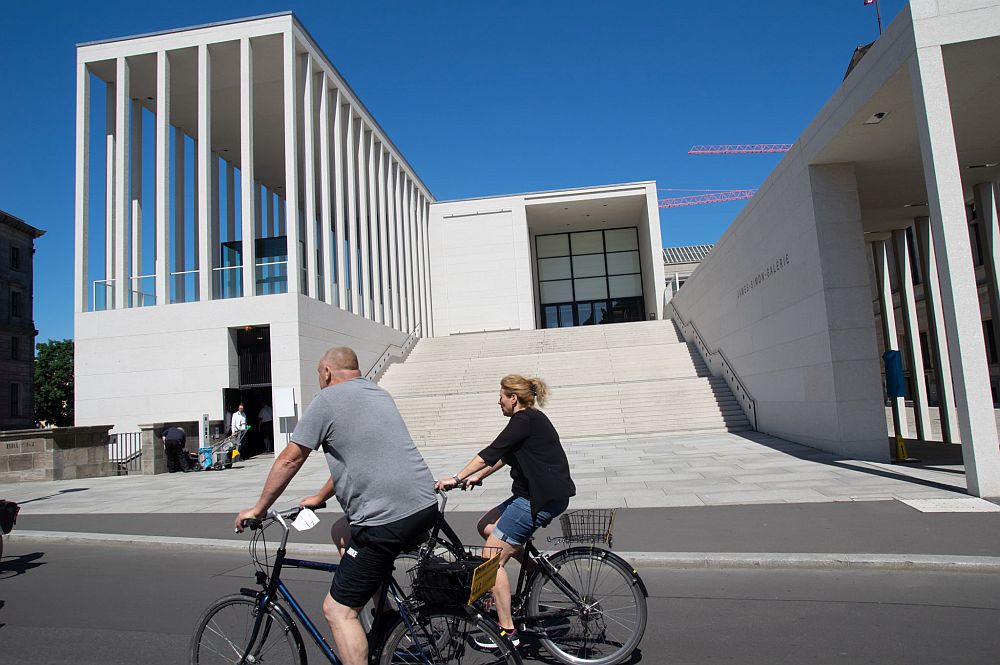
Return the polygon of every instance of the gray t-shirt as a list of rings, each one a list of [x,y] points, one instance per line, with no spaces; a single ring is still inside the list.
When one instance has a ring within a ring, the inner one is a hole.
[[[354,379],[322,389],[312,401],[297,424],[291,438],[293,442],[314,450],[322,446],[328,462],[336,496],[351,525],[376,526],[397,521],[435,504],[434,479],[424,459],[417,449],[391,396],[376,384],[362,378]]]

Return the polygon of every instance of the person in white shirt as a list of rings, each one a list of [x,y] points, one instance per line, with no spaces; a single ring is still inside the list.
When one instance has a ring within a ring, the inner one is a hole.
[[[238,432],[247,430],[247,421],[243,404],[240,403],[237,411],[233,413],[231,420],[231,433],[235,434]]]

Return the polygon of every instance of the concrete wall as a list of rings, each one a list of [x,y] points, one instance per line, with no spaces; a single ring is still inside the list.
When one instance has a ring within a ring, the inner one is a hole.
[[[328,347],[342,344],[354,347],[363,372],[391,345],[400,345],[407,335],[305,296],[286,294],[79,314],[75,318],[76,364],[76,423],[82,425],[111,422],[117,431],[135,431],[141,423],[199,420],[202,413],[208,413],[212,420],[222,419],[222,388],[238,387],[235,354],[229,329],[250,325],[270,325],[272,386],[294,388],[299,411],[318,390],[315,368],[320,356]]]
[[[431,275],[434,329],[436,336],[490,330],[535,329],[535,304],[529,239],[523,197],[516,196],[432,204],[430,226]]]
[[[809,166],[800,154],[789,156],[718,242],[711,253],[671,301],[683,320],[693,322],[711,350],[722,350],[756,402],[758,430],[852,457],[885,460],[888,456],[868,270],[853,166],[847,165]]]
[[[0,483],[87,478],[115,475],[115,466],[108,460],[108,425],[98,425],[90,427],[76,427],[11,431],[0,433]]]

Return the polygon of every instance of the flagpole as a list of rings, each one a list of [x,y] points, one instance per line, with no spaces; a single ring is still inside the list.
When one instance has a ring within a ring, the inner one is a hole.
[[[880,12],[879,4],[879,0],[875,0],[876,12],[879,32],[879,36],[883,35],[882,34],[882,26]]]

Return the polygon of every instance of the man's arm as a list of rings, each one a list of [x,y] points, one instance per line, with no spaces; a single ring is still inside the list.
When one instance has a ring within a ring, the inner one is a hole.
[[[303,465],[311,450],[292,441],[278,456],[267,477],[261,495],[254,507],[241,511],[237,516],[235,524],[237,532],[243,532],[242,520],[247,519],[259,519],[265,515],[267,510],[282,493],[292,479]]]
[[[300,500],[300,506],[308,508],[315,508],[325,503],[334,496],[334,483],[332,477],[327,480],[319,491],[313,495],[305,497]]]

